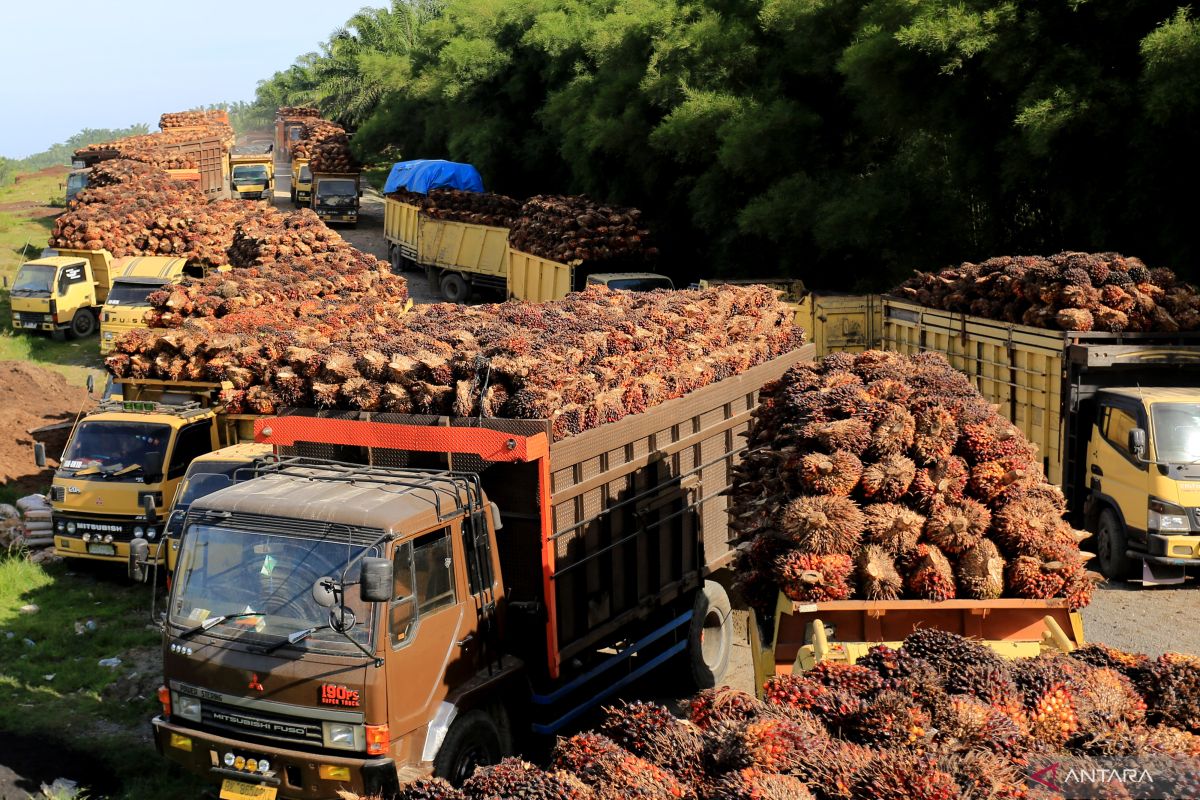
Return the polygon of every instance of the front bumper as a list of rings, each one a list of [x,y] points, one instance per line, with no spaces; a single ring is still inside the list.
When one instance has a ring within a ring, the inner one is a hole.
[[[56,554],[65,558],[75,558],[126,564],[128,560],[130,545],[129,541],[114,541],[110,543],[98,542],[84,542],[80,536],[65,535],[56,532],[54,538]],[[149,543],[149,559],[151,563],[160,563],[160,543]],[[113,548],[111,554],[106,551],[109,547]]]
[[[1148,534],[1147,539],[1147,554],[1152,557],[1164,558],[1172,562],[1182,560],[1200,562],[1200,535],[1174,534]]]
[[[235,196],[239,199],[269,199],[271,195],[269,192],[260,190],[261,191],[249,191],[243,192],[241,191],[235,192]]]
[[[323,221],[330,222],[339,222],[356,223],[358,219],[358,212],[340,213],[336,213],[331,211],[317,210],[318,217]]]
[[[300,202],[308,203],[311,199],[311,190],[307,191],[301,190],[296,190],[296,200]]]
[[[45,313],[13,312],[11,324],[14,331],[23,332],[47,331],[51,332],[69,327],[66,323],[60,324],[53,321],[45,321]]]
[[[224,779],[233,779],[254,783],[266,783],[278,787],[278,797],[296,800],[321,800],[338,797],[337,790],[347,789],[360,795],[392,798],[399,790],[399,781],[395,761],[390,758],[356,758],[312,753],[258,744],[251,745],[229,738],[183,726],[156,716],[152,721],[156,746],[160,754],[192,773],[205,777],[217,785]],[[223,759],[226,752],[246,758],[268,759],[272,772],[267,776],[225,768]],[[319,776],[319,766],[345,767],[349,770],[350,779],[346,781],[323,780]],[[180,737],[187,739],[187,746],[183,748]]]

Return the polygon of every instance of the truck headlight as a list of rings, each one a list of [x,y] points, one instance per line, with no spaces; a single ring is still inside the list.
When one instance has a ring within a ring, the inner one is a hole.
[[[149,540],[153,540],[156,538],[157,532],[156,528],[151,527],[146,530],[146,535]]]
[[[324,722],[322,726],[324,743],[325,747],[350,750],[356,750],[356,726],[351,724]]]
[[[136,537],[140,537],[144,535],[144,528],[141,526],[135,526],[133,529],[133,535]]]
[[[1148,528],[1151,532],[1172,533],[1189,533],[1191,528],[1186,509],[1175,504],[1151,497],[1148,502]]]
[[[72,534],[76,533],[76,524],[72,521],[68,521],[66,524],[66,529],[67,533]]]
[[[66,530],[66,524],[60,519],[56,524],[56,529],[60,534]]]
[[[104,340],[112,340],[114,335],[112,331],[107,331],[104,335]]]
[[[202,718],[202,710],[201,701],[196,698],[172,692],[172,714],[182,718],[197,722],[201,722]]]
[[[49,314],[45,314],[43,318],[45,322],[53,322],[55,321],[53,316]]]

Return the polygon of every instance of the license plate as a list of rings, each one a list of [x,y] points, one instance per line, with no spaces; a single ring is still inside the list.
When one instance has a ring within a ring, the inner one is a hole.
[[[229,779],[223,780],[219,797],[223,800],[275,800],[277,792],[276,787],[259,784],[255,784]]]
[[[38,328],[38,323],[34,322],[23,322],[22,325],[23,328],[34,329]]]
[[[111,556],[116,554],[115,545],[104,543],[88,543],[87,548],[87,552],[90,554]]]

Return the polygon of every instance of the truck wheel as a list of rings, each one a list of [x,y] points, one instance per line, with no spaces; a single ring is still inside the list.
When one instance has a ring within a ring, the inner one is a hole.
[[[720,584],[713,581],[705,581],[703,587],[696,593],[693,608],[693,616],[690,624],[687,653],[690,666],[691,680],[697,690],[715,687],[724,681],[728,666],[732,644],[732,607],[726,591]]]
[[[404,259],[398,246],[394,245],[389,245],[388,256],[390,265],[393,273],[398,274],[404,271]]]
[[[88,309],[81,309],[75,313],[70,326],[70,333],[73,338],[85,338],[93,334],[96,329],[96,318]]]
[[[442,276],[440,283],[440,287],[442,295],[448,302],[459,303],[465,302],[470,293],[470,288],[466,281],[458,273],[448,273]]]
[[[1117,514],[1110,508],[1106,508],[1100,513],[1097,526],[1097,559],[1101,573],[1110,580],[1125,580],[1130,574],[1130,560],[1127,556],[1127,534]]]
[[[500,731],[491,716],[481,710],[473,710],[455,720],[448,731],[433,762],[434,775],[445,779],[457,787],[473,774],[476,767],[498,763],[503,756]]]

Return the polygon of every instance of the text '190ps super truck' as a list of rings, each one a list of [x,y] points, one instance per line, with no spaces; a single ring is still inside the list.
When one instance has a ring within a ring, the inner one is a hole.
[[[553,443],[548,420],[470,419],[360,412],[297,412],[256,421],[256,440],[273,445],[276,454],[231,486],[196,499],[187,510],[164,630],[163,713],[154,720],[156,743],[166,757],[222,785],[222,797],[331,798],[342,788],[388,796],[403,781],[432,771],[455,780],[508,752],[518,731],[554,733],[646,672],[672,659],[701,686],[721,681],[733,639],[728,586],[731,550],[725,493],[762,385],[813,353],[810,345],[645,411]],[[148,542],[135,539],[130,568],[136,575],[148,557]]]

